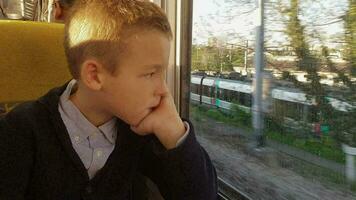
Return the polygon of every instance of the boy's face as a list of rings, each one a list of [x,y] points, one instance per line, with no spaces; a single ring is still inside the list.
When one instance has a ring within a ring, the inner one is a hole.
[[[168,92],[165,81],[165,72],[168,65],[170,46],[170,41],[164,34],[157,31],[152,30],[136,32],[125,41],[125,50],[119,55],[119,65],[115,74],[105,73],[101,98],[102,98],[105,109],[108,114],[118,117],[131,125],[137,125],[150,113],[159,105],[162,95]]]

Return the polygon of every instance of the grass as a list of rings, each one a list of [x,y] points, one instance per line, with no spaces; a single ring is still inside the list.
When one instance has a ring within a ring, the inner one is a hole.
[[[289,145],[308,152],[326,159],[334,161],[343,164],[345,163],[345,157],[343,152],[341,148],[337,148],[337,144],[336,143],[332,142],[322,142],[326,140],[330,141],[334,141],[331,137],[326,135],[327,139],[323,140],[311,138],[303,139],[298,138],[292,134],[283,134],[275,132],[268,132],[267,134],[267,138],[285,144]],[[334,144],[329,145],[331,144],[329,143],[334,143]]]
[[[234,113],[225,112],[219,109],[212,108],[208,108],[203,106],[191,106],[191,110],[192,116],[193,117],[195,121],[201,121],[201,117],[199,116],[205,116],[220,122],[222,122],[226,124],[235,126],[246,129],[247,130],[252,130],[251,124],[251,120],[248,120],[252,117],[248,114],[243,111],[238,111]],[[236,113],[239,112],[239,114]]]
[[[281,125],[277,123],[267,119],[266,132],[266,138],[285,144],[289,145],[313,154],[329,160],[344,164],[345,162],[345,157],[343,152],[340,147],[335,140],[330,136],[324,136],[321,138],[315,138],[310,134],[306,136],[301,137],[298,133],[286,132]],[[232,112],[225,112],[220,109],[214,108],[210,108],[203,106],[199,106],[191,105],[191,114],[194,119],[199,122],[201,120],[201,116],[205,116],[228,125],[236,126],[236,127],[244,129],[247,133],[252,131],[251,117],[252,118],[251,114],[247,113],[242,110],[235,107]]]
[[[295,160],[288,164],[287,168],[293,171],[306,178],[311,179],[316,179],[320,181],[320,183],[326,184],[330,186],[330,185],[326,183],[335,183],[332,187],[336,187],[340,190],[342,191],[346,191],[349,189],[354,192],[356,192],[356,183],[348,183],[345,176],[325,168],[320,167],[315,165],[309,164],[307,162],[301,161],[300,160],[296,161]],[[281,158],[281,160],[286,160],[282,158]]]

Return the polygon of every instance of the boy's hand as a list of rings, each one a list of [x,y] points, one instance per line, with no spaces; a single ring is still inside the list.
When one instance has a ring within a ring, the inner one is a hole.
[[[140,135],[144,135],[154,133],[166,149],[171,149],[176,147],[177,142],[184,134],[186,130],[183,122],[179,116],[176,110],[173,99],[169,92],[168,92],[161,97],[160,104],[149,114],[136,126],[131,126],[131,129],[136,133]]]

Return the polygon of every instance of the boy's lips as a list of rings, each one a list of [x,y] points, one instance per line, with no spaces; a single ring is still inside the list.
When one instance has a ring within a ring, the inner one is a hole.
[[[148,109],[149,113],[153,112],[157,107],[149,107]]]
[[[158,101],[157,99],[157,103],[156,101],[152,106],[154,108],[158,107],[159,106],[161,102],[161,97]]]
[[[159,103],[155,104],[154,105],[149,107],[149,109],[153,109],[153,110],[157,108],[159,105]]]

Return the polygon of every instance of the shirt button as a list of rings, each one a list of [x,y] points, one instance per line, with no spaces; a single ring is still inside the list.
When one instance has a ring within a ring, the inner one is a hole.
[[[79,136],[75,136],[74,139],[76,143],[79,143],[80,139],[80,137]]]
[[[90,194],[94,191],[92,191],[92,188],[89,184],[86,188],[86,192],[89,194]]]
[[[96,151],[98,152],[96,153],[98,157],[101,157],[102,155],[102,151],[98,150],[100,151]]]

